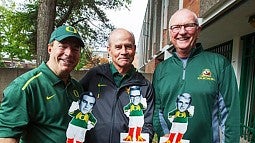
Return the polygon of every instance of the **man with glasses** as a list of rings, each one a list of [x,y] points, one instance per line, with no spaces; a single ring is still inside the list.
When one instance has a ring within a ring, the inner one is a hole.
[[[198,23],[197,17],[195,13],[187,9],[181,9],[174,13],[170,19],[169,26],[170,40],[174,47],[171,57],[159,64],[156,69],[153,76],[153,85],[156,97],[153,121],[154,128],[159,137],[167,143],[175,143],[176,139],[172,141],[168,140],[170,131],[169,131],[173,125],[168,119],[168,114],[176,108],[176,101],[179,95],[183,93],[190,94],[192,99],[192,105],[195,109],[192,118],[189,118],[187,130],[182,136],[183,140],[177,142],[183,143],[187,141],[191,143],[216,143],[221,142],[230,143],[239,143],[240,137],[240,110],[237,84],[235,75],[231,63],[224,57],[218,54],[203,51],[203,48],[201,44],[196,42],[198,38],[201,28]],[[180,119],[179,122],[183,122]]]

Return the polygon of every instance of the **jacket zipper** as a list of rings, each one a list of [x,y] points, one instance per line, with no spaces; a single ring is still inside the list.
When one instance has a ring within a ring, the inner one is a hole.
[[[186,67],[183,67],[183,73],[182,80],[186,80],[185,79]]]
[[[183,69],[182,80],[185,80],[186,72],[186,68],[188,60],[187,58],[185,62],[185,60],[180,60],[182,61]]]

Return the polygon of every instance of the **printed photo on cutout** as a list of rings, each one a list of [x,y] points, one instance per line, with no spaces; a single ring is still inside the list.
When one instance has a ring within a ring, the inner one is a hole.
[[[183,94],[178,95],[176,101],[176,109],[168,113],[168,119],[172,124],[168,138],[166,137],[161,137],[160,139],[160,143],[189,143],[189,140],[183,139],[183,136],[187,130],[188,124],[188,118],[189,118],[193,117],[194,113],[194,106],[191,106],[192,99],[191,95],[187,93],[183,93]]]
[[[120,138],[120,143],[138,143],[136,142],[143,143],[149,143],[149,134],[147,133],[141,133],[143,125],[144,125],[144,111],[147,107],[147,105],[146,98],[143,98],[142,94],[141,96],[140,86],[131,86],[129,89],[130,103],[123,107],[124,113],[128,118],[129,116],[129,128],[128,133],[121,133]]]
[[[78,102],[73,102],[69,110],[69,114],[72,118],[72,119],[69,123],[66,133],[67,140],[66,143],[83,143],[85,140],[86,131],[91,129],[95,126],[97,121],[91,111],[96,101],[94,96],[93,96],[92,92],[85,92],[80,95],[80,98]]]

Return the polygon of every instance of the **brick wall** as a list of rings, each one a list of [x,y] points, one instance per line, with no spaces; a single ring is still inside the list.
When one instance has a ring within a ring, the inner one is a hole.
[[[199,8],[200,4],[200,0],[184,0],[183,3],[183,7],[191,10],[194,12],[198,15],[199,15],[199,11],[200,9]]]
[[[31,69],[20,69],[4,68],[0,68],[0,95],[1,93],[0,99],[1,99],[4,88],[6,88],[7,85],[18,76],[28,71],[29,70]]]
[[[222,3],[228,2],[228,0],[200,0],[200,10],[199,15],[200,17],[204,17],[208,15],[209,14],[220,6],[224,4]]]

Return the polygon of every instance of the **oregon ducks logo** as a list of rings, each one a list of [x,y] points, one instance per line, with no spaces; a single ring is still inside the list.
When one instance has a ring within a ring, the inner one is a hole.
[[[76,119],[83,120],[87,122],[88,122],[89,118],[88,114],[82,114],[81,112],[76,115]]]
[[[67,26],[66,29],[66,31],[74,33],[77,33],[77,30],[74,28],[70,26]]]
[[[79,97],[79,94],[77,90],[73,90],[73,94],[75,97]]]
[[[141,109],[141,107],[136,105],[131,105],[130,110],[131,111],[137,110],[140,111]]]
[[[183,112],[178,111],[177,113],[176,111],[176,117],[181,117],[186,118],[186,114],[187,113]]]
[[[210,70],[211,69],[203,69],[202,73],[199,75],[198,80],[215,80],[212,76],[212,74]]]

